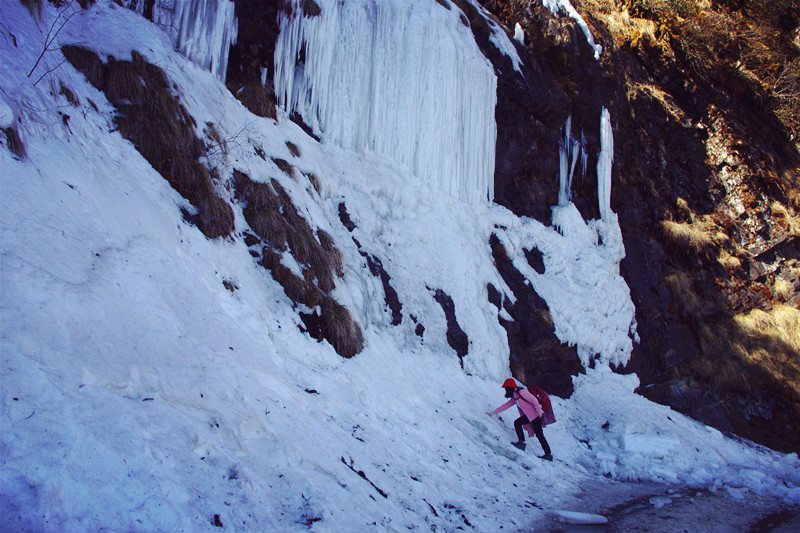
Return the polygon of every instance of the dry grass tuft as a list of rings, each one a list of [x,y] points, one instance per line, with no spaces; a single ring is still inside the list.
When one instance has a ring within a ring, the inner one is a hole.
[[[290,163],[285,160],[278,158],[272,158],[272,160],[276,165],[282,171],[289,176],[293,176],[294,167]]]
[[[244,206],[243,212],[250,227],[275,250],[282,251],[289,250],[298,262],[306,267],[317,281],[320,290],[327,294],[335,288],[334,275],[343,277],[343,257],[328,234],[321,230],[314,231],[297,211],[287,191],[275,179],[268,183],[253,182],[246,174],[237,170],[234,174],[235,196]]]
[[[342,357],[351,358],[363,349],[364,341],[361,329],[347,309],[332,298],[328,297],[321,304],[321,316],[325,319],[322,328],[324,337]]]
[[[41,16],[41,8],[43,0],[20,0],[20,2],[30,13],[33,17],[38,18]]]
[[[729,238],[709,219],[700,217],[691,222],[679,222],[668,220],[662,221],[660,225],[663,233],[669,243],[680,249],[699,254],[709,255],[720,243]]]
[[[770,206],[770,210],[774,221],[785,231],[789,234],[795,236],[800,236],[800,217],[792,216],[788,209],[778,201],[774,201]]]
[[[16,128],[12,125],[11,127],[1,130],[4,134],[6,139],[6,146],[12,154],[14,154],[18,160],[27,160],[27,152],[24,143],[17,133]]]
[[[216,194],[211,174],[198,160],[206,151],[204,144],[194,133],[195,121],[171,92],[168,79],[161,69],[147,62],[134,50],[131,61],[118,61],[110,57],[105,65],[92,51],[71,45],[62,47],[62,51],[69,62],[85,75],[90,82],[103,92],[119,113],[115,120],[121,135],[130,141],[148,162],[185,198],[197,209],[197,213],[188,217],[209,239],[230,235],[234,227],[233,208]]]
[[[321,194],[321,185],[319,180],[315,174],[311,173],[307,174],[305,174],[307,177],[312,186],[317,193],[317,194]]]
[[[742,263],[740,259],[736,256],[732,255],[726,250],[724,248],[720,248],[718,257],[717,259],[720,264],[729,272],[737,269],[741,267]]]
[[[320,313],[300,313],[310,335],[318,340],[327,340],[342,357],[351,357],[363,349],[363,333],[347,309],[336,301],[330,294],[335,288],[334,275],[343,276],[343,257],[330,235],[321,230],[313,231],[306,221],[297,211],[287,191],[275,179],[268,183],[253,182],[244,172],[234,170],[235,197],[242,204],[245,218],[255,233],[269,245],[262,250],[261,265],[271,271],[273,277],[283,288],[287,296],[296,304],[302,304],[311,309],[319,308]],[[299,276],[282,264],[280,252],[289,251],[303,268],[303,277]]]
[[[70,89],[63,84],[63,82],[60,82],[60,87],[59,94],[64,96],[68,103],[74,107],[80,107],[80,101]]]
[[[289,141],[286,141],[286,145],[290,152],[294,157],[300,157],[300,151],[298,147],[293,143]]]

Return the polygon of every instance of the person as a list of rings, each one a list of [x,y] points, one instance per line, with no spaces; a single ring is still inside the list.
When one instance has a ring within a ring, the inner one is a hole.
[[[534,395],[529,391],[519,386],[513,378],[507,378],[503,384],[505,391],[505,397],[510,399],[508,401],[487,414],[491,417],[503,411],[516,404],[520,415],[513,423],[518,440],[512,444],[521,449],[525,449],[525,437],[523,427],[527,430],[529,435],[535,434],[544,451],[544,455],[539,457],[546,460],[552,461],[553,457],[548,443],[543,434],[542,423],[543,409]]]

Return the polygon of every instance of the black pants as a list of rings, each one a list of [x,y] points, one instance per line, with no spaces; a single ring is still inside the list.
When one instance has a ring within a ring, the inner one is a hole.
[[[546,455],[551,455],[551,450],[544,436],[541,420],[540,416],[531,422],[524,414],[515,420],[514,425],[519,442],[524,442],[525,438],[523,428],[524,425],[530,423],[534,430],[534,432]]]

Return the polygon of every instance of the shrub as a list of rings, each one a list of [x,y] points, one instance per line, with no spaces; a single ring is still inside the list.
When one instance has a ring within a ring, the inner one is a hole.
[[[706,255],[712,252],[715,246],[728,237],[718,229],[714,223],[704,218],[699,218],[692,222],[678,222],[667,220],[661,222],[661,229],[668,242],[682,251],[688,251],[698,254],[702,254]]]

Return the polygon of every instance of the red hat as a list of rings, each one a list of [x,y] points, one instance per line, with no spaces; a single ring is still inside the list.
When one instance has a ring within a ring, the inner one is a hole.
[[[514,379],[513,378],[509,378],[504,381],[502,387],[508,387],[517,388],[518,386]]]

